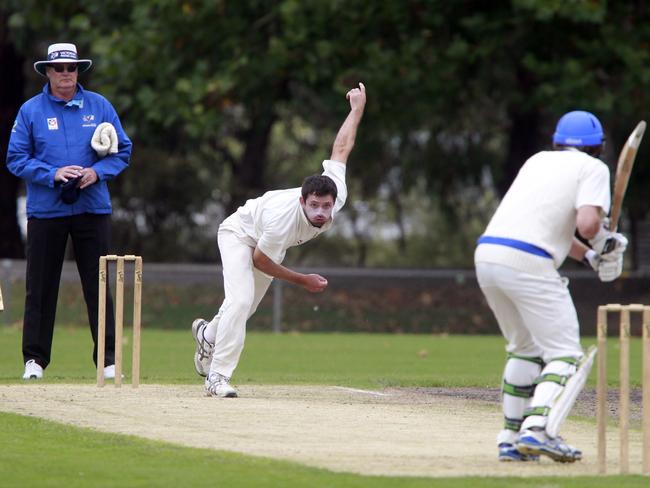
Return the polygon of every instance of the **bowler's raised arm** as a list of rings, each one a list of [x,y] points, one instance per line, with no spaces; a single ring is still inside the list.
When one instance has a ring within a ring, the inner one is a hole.
[[[344,122],[339,130],[333,145],[332,153],[330,159],[338,162],[346,163],[350,153],[354,146],[358,126],[360,122],[365,108],[366,100],[366,92],[364,84],[359,82],[359,87],[350,90],[346,95],[350,103],[350,111]]]

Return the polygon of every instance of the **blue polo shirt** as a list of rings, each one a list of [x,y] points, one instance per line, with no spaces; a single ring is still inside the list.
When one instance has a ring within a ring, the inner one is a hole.
[[[52,218],[86,213],[111,214],[112,208],[107,183],[127,167],[130,159],[132,143],[124,131],[114,108],[104,97],[94,92],[84,90],[81,85],[77,85],[77,91],[71,101],[67,102],[52,95],[48,83],[44,86],[43,91],[22,105],[12,128],[7,155],[7,166],[10,172],[25,180],[27,189],[27,217]],[[58,168],[69,165],[77,165],[83,167],[92,167],[98,175],[98,182],[82,190],[79,200],[73,204],[66,204],[60,198],[60,182],[53,181]],[[97,126],[104,121],[114,125],[118,138],[118,152],[99,159],[91,144],[91,139]]]

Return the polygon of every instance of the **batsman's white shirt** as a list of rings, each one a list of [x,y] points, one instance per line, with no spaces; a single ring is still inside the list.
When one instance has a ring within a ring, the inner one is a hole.
[[[521,169],[485,230],[484,235],[519,240],[543,249],[552,256],[554,268],[559,268],[568,255],[576,229],[577,209],[586,205],[599,206],[607,215],[610,207],[610,179],[608,166],[601,161],[577,150],[539,152],[528,159]],[[501,245],[483,244],[478,246],[475,258],[475,262],[488,262],[507,265],[526,271],[543,274],[553,273],[546,264],[546,259]]]
[[[270,191],[258,198],[249,200],[232,215],[221,224],[220,230],[230,230],[244,242],[253,247],[258,247],[264,254],[277,263],[281,263],[288,248],[307,242],[330,228],[335,215],[343,206],[347,197],[347,189],[345,181],[346,164],[331,160],[324,160],[323,165],[324,170],[322,174],[329,177],[335,182],[337,189],[337,196],[332,215],[332,220],[321,227],[315,227],[308,221],[300,204],[301,188]]]
[[[554,357],[582,355],[577,314],[568,290],[568,279],[560,277],[557,269],[568,256],[576,229],[577,209],[585,205],[599,206],[606,214],[610,208],[609,169],[603,162],[579,151],[545,151],[536,154],[526,161],[485,230],[485,236],[519,240],[542,249],[551,255],[552,259],[499,244],[479,244],[475,253],[477,279],[507,341],[509,352],[525,356],[541,357],[547,362]]]

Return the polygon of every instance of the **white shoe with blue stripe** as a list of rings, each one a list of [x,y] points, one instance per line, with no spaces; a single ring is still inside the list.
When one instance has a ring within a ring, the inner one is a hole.
[[[533,455],[523,454],[519,452],[515,446],[511,443],[503,442],[498,445],[499,452],[498,456],[499,462],[517,462],[536,461],[540,460],[538,455]]]
[[[582,452],[579,450],[565,443],[561,437],[551,438],[543,431],[526,430],[521,433],[516,445],[517,450],[522,454],[531,455],[543,455],[549,457],[557,462],[567,463],[571,463],[582,459]]]

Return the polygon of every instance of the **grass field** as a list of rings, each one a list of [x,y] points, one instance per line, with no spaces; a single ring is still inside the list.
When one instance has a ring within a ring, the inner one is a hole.
[[[101,433],[3,412],[0,416],[0,466],[3,486],[250,486],[417,487],[421,486],[534,487],[579,487],[646,486],[649,479],[637,476],[557,478],[410,478],[376,477],[334,473],[290,463],[210,450],[188,448],[131,437]],[[301,334],[281,335],[251,333],[239,368],[234,379],[234,384],[316,384],[371,388],[390,386],[498,387],[504,355],[501,337],[338,334]],[[143,335],[142,378],[143,383],[198,383],[191,362],[193,348],[190,333],[177,331],[144,330]],[[53,360],[43,383],[93,383],[94,375],[90,358],[90,338],[87,329],[60,326],[55,333]],[[20,330],[6,327],[0,330],[0,383],[21,383]],[[640,342],[632,341],[633,364],[640,364]],[[609,365],[616,365],[616,347],[611,344]],[[639,385],[639,367],[633,370],[633,384]],[[617,371],[612,366],[609,375],[613,384]]]
[[[378,388],[390,386],[499,387],[505,355],[503,338],[495,336],[400,335],[390,334],[276,334],[255,332],[248,334],[242,359],[234,378],[236,384],[310,384],[339,385],[363,388]],[[197,377],[192,365],[193,343],[189,331],[163,331],[156,329],[144,329],[142,339],[142,381],[153,383],[196,383]],[[90,332],[84,327],[58,327],[55,332],[51,364],[46,371],[46,380],[57,382],[93,382],[95,377],[91,356]],[[20,382],[22,372],[21,330],[11,327],[0,328],[0,383]],[[617,381],[618,351],[617,342],[613,340],[608,348],[608,376],[610,384],[615,385]],[[640,341],[633,338],[631,348],[631,365],[640,365],[641,357]],[[130,329],[125,333],[125,372],[130,370]],[[632,386],[640,386],[640,367],[632,366]],[[582,345],[586,347],[594,342],[594,338],[585,338]],[[592,373],[590,384],[595,380]]]

